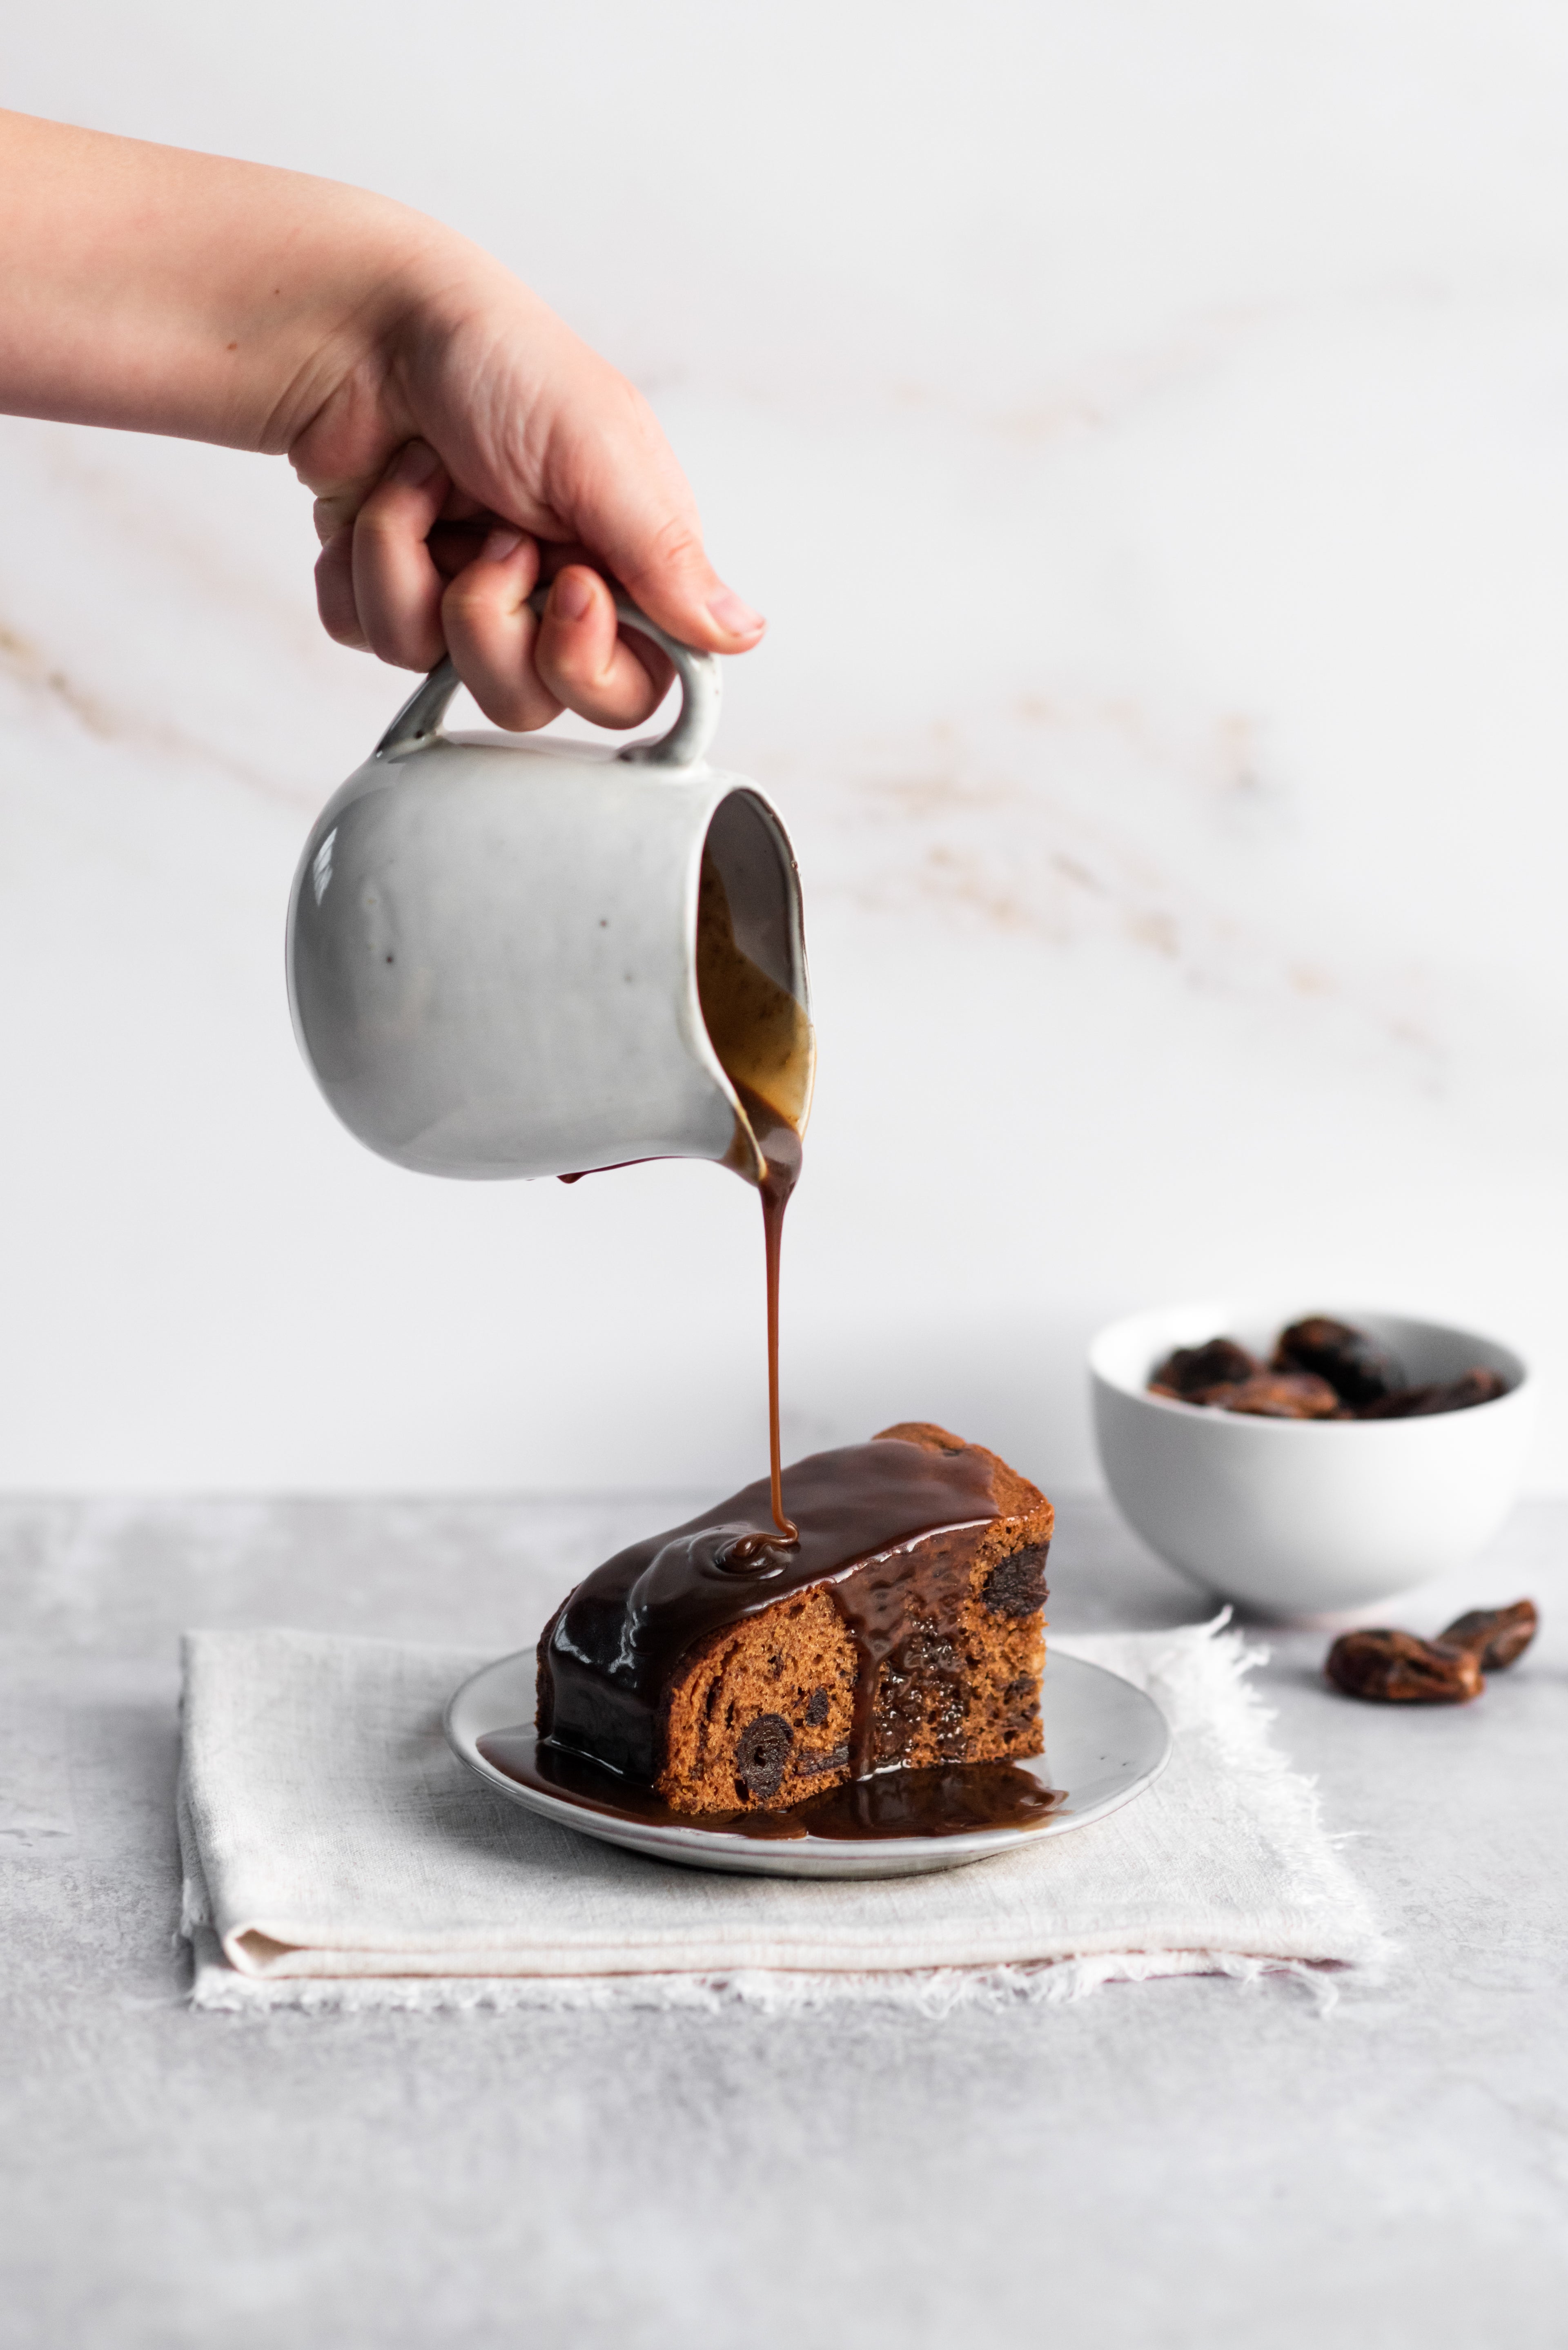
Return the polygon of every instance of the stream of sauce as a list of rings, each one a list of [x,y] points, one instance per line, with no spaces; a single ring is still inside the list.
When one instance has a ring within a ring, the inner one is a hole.
[[[771,1527],[743,1536],[750,1555],[795,1542],[798,1531],[784,1511],[782,1490],[779,1349],[780,1270],[784,1211],[802,1171],[804,1130],[815,1074],[815,1035],[805,1005],[743,951],[737,941],[728,895],[716,861],[705,849],[701,869],[695,961],[700,1005],[714,1052],[734,1087],[742,1110],[725,1162],[757,1186],[762,1204],[764,1237]],[[608,1168],[564,1174],[557,1180],[574,1185],[588,1171],[616,1171]]]
[[[759,1187],[764,1232],[770,1480],[770,1501],[774,1527],[773,1535],[757,1538],[763,1547],[772,1547],[777,1540],[793,1544],[799,1531],[784,1511],[782,1485],[779,1349],[780,1272],[784,1213],[801,1171],[804,1144],[798,1128],[748,1087],[737,1079],[737,1089],[766,1170]]]
[[[803,1170],[803,1135],[814,1076],[815,1039],[808,1014],[799,1001],[744,952],[737,941],[729,898],[716,862],[705,853],[700,877],[696,963],[700,1005],[714,1052],[737,1092],[747,1131],[738,1126],[730,1162],[757,1183],[762,1203],[765,1256],[771,1529],[748,1538],[758,1550],[795,1541],[796,1529],[783,1502],[779,1364],[779,1298],[782,1237],[785,1210]]]

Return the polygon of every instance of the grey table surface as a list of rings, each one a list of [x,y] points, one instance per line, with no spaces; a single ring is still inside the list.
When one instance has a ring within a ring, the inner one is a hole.
[[[1528,1503],[1463,1585],[1418,1594],[1405,1620],[1428,1631],[1465,1606],[1534,1595],[1547,1617],[1537,1648],[1472,1708],[1405,1712],[1352,1705],[1322,1684],[1323,1636],[1275,1633],[1265,1679],[1282,1747],[1310,1773],[1402,1955],[1382,1983],[1352,1981],[1326,2020],[1294,1986],[1192,1979],[1112,1988],[1074,2005],[924,2016],[864,2004],[781,2017],[743,2011],[338,2015],[194,2013],[185,2006],[174,1832],[176,1634],[187,1625],[284,1623],[505,1649],[522,1645],[576,1573],[681,1505],[628,1495],[612,1500],[0,1502],[5,1692],[0,1711],[0,1854],[5,1919],[0,2064],[0,2342],[33,2346],[571,2344],[575,2349],[1026,2342],[1120,2345],[1568,2344],[1568,1503]],[[1064,1505],[1053,1560],[1052,1621],[1062,1630],[1193,1621],[1207,1606],[1088,1500]]]

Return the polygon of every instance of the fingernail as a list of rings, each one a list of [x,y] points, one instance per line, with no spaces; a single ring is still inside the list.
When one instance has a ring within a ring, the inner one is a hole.
[[[568,621],[580,620],[589,611],[593,599],[591,585],[583,571],[568,569],[558,576],[552,592],[552,598],[557,616]]]
[[[498,564],[507,559],[522,543],[524,534],[520,530],[509,526],[493,529],[486,537],[482,549],[481,559]]]
[[[405,446],[396,463],[394,477],[399,484],[409,486],[418,486],[429,481],[440,465],[439,455],[429,444],[420,440],[414,440]]]
[[[724,588],[709,600],[708,609],[720,628],[732,635],[745,636],[755,633],[765,626],[763,617],[753,610],[731,590]]]

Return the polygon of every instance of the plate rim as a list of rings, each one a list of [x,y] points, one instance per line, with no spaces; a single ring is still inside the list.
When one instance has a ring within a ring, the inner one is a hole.
[[[1114,1669],[1064,1650],[1047,1651],[1046,1681],[1054,1665],[1115,1682],[1146,1708],[1160,1731],[1159,1751],[1153,1763],[1080,1813],[1054,1814],[1033,1828],[999,1827],[947,1837],[794,1838],[778,1845],[711,1829],[683,1828],[589,1807],[565,1794],[530,1787],[501,1771],[462,1739],[454,1725],[455,1711],[476,1684],[505,1668],[535,1663],[536,1651],[529,1647],[493,1659],[465,1678],[448,1699],[442,1713],[442,1733],[453,1755],[496,1794],[555,1825],[656,1858],[744,1874],[879,1874],[871,1856],[903,1864],[898,1873],[918,1873],[922,1864],[946,1868],[1002,1854],[1097,1823],[1156,1784],[1171,1760],[1175,1740],[1167,1715],[1147,1691]]]

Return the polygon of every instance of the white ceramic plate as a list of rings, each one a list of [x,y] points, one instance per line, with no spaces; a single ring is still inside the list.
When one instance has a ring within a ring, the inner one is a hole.
[[[1028,1772],[1043,1789],[1062,1791],[1063,1800],[1039,1825],[929,1836],[901,1835],[846,1841],[815,1835],[766,1841],[721,1830],[668,1825],[591,1805],[573,1794],[524,1783],[495,1766],[479,1752],[479,1740],[531,1722],[535,1699],[535,1655],[532,1649],[495,1661],[474,1675],[452,1698],[445,1715],[446,1736],[456,1755],[498,1793],[534,1813],[585,1835],[671,1863],[731,1872],[839,1878],[895,1877],[952,1868],[1091,1824],[1137,1795],[1158,1777],[1170,1757],[1170,1736],[1165,1719],[1149,1698],[1123,1679],[1090,1663],[1055,1653],[1049,1656],[1042,1697],[1047,1752],[1012,1767]]]

